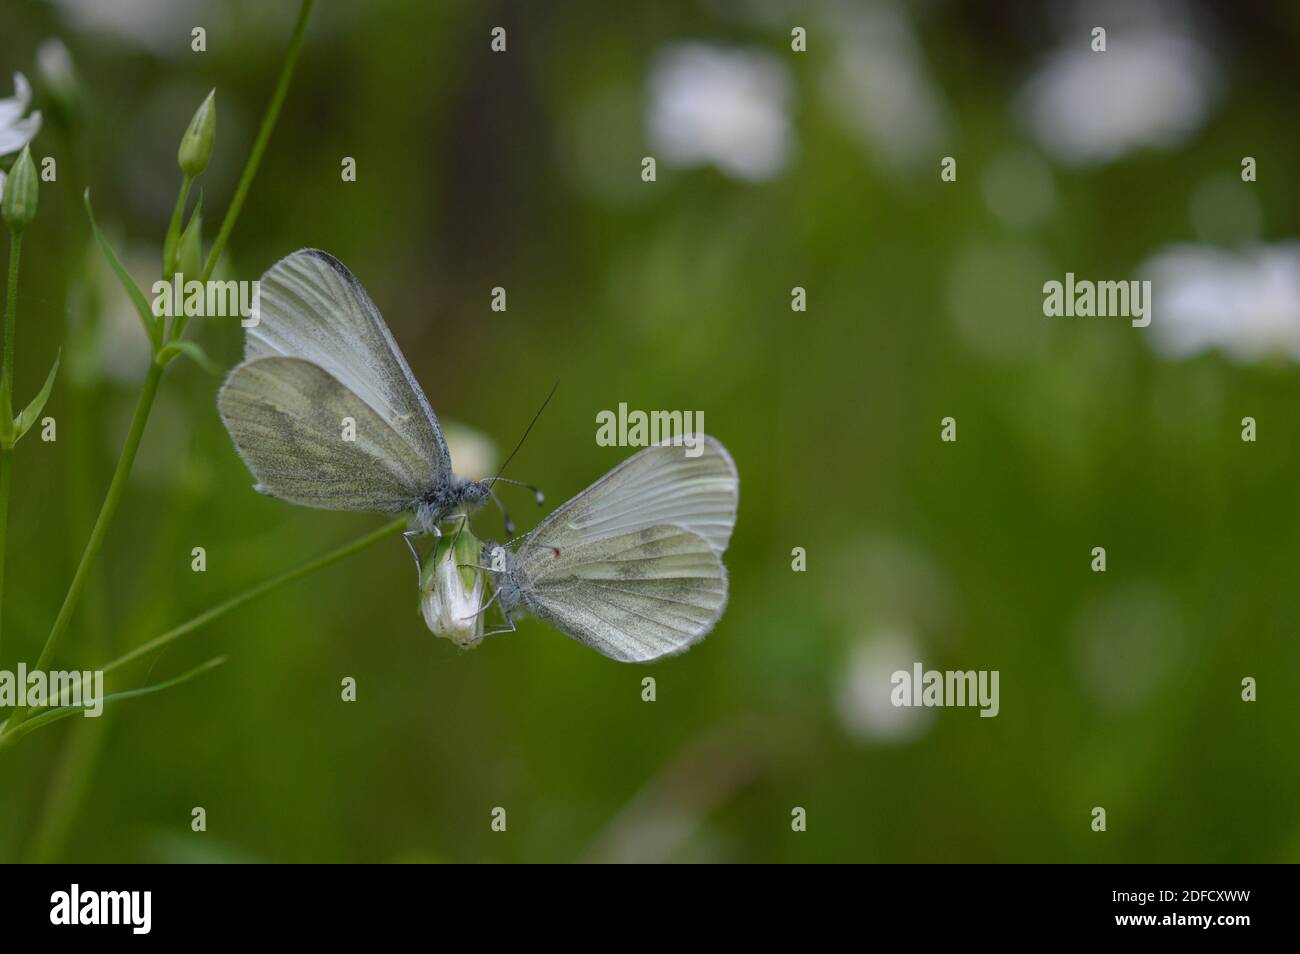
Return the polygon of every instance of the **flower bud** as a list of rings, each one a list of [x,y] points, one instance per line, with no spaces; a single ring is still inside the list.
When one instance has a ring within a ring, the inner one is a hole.
[[[485,586],[481,571],[472,566],[464,566],[478,562],[481,545],[467,528],[458,530],[448,530],[439,539],[423,570],[421,588],[421,610],[426,623],[434,635],[447,638],[462,648],[472,648],[484,638],[483,602]]]
[[[198,176],[206,167],[212,155],[215,133],[216,114],[214,97],[215,89],[207,96],[194,115],[182,139],[178,152],[178,163],[183,172],[191,178]]]
[[[28,146],[24,146],[3,186],[3,193],[0,197],[0,215],[13,233],[19,233],[34,220],[37,210],[38,188],[38,176]]]

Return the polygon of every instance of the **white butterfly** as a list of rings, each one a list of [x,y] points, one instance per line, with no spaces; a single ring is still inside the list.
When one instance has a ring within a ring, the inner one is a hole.
[[[258,479],[257,490],[292,503],[325,509],[415,514],[413,533],[437,531],[437,524],[454,513],[482,506],[491,497],[490,482],[465,480],[453,473],[448,449],[436,417],[377,308],[352,273],[334,257],[315,249],[296,251],[270,268],[261,278],[259,322],[247,332],[245,361],[233,369],[219,393],[218,406],[224,423],[245,463]]]
[[[514,631],[514,615],[526,611],[613,660],[644,663],[681,652],[703,639],[721,617],[727,601],[728,581],[722,558],[735,523],[738,501],[738,474],[731,456],[717,440],[701,435],[702,454],[688,458],[681,437],[640,451],[552,513],[513,549],[499,544],[484,544],[484,570],[490,574],[508,626],[503,631]]]

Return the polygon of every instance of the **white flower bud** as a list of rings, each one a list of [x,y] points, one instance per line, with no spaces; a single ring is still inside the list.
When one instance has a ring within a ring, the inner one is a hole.
[[[425,566],[422,580],[420,606],[425,622],[434,635],[449,639],[461,648],[472,648],[483,639],[485,613],[481,612],[486,588],[481,571],[473,567],[463,565],[477,562],[481,545],[466,528],[460,531],[444,532]]]

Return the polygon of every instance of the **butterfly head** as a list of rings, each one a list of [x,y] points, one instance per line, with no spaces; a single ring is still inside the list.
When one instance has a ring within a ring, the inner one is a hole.
[[[514,553],[505,545],[489,541],[483,543],[480,560],[481,564],[491,576],[491,583],[502,608],[508,613],[516,609],[522,601],[522,594],[514,572]]]
[[[486,505],[491,497],[491,491],[486,481],[466,481],[461,485],[459,492],[463,505],[470,508],[480,508]]]

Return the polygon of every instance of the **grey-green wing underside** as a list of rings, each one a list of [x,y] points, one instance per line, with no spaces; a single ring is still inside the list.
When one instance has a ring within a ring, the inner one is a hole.
[[[545,545],[529,546],[520,556],[516,570],[526,605],[534,614],[576,640],[613,659],[625,662],[645,662],[682,652],[708,634],[725,609],[728,585],[725,568],[710,542],[698,534],[676,525],[660,525],[592,540],[561,532],[548,534]]]
[[[320,366],[301,358],[263,357],[244,362],[232,371],[218,397],[218,408],[243,460],[259,481],[257,489],[293,503],[325,509],[398,513],[407,509],[427,487],[429,462],[361,398]]]

